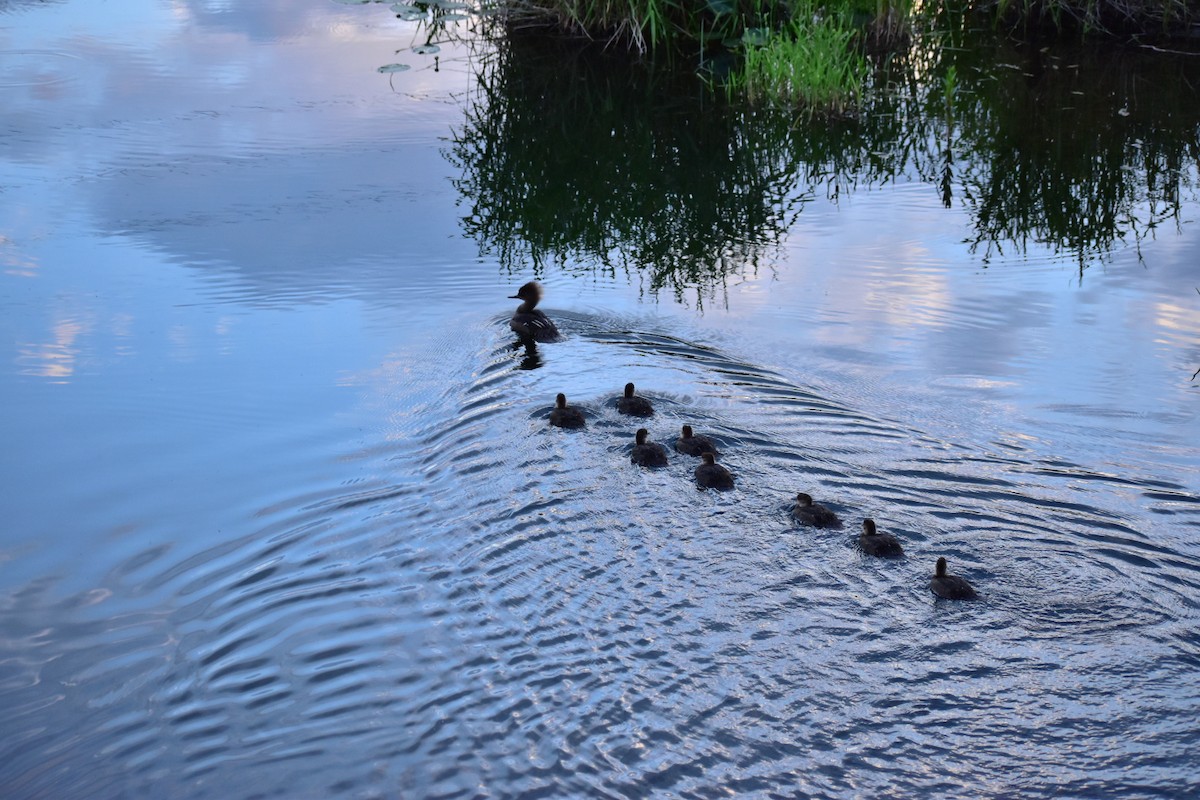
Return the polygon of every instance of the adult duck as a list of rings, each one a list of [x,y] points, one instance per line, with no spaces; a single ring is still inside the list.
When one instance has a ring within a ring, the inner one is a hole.
[[[515,295],[508,298],[522,300],[510,322],[510,327],[521,339],[539,342],[553,342],[559,339],[560,335],[554,323],[541,311],[536,308],[542,297],[542,287],[535,281],[530,281],[522,286]]]

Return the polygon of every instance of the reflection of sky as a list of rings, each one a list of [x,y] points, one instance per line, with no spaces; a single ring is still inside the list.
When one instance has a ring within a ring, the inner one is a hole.
[[[317,743],[314,769],[339,756],[337,737],[312,737],[293,715],[331,717],[323,703],[359,682],[322,635],[329,620],[347,635],[376,638],[361,622],[374,606],[399,623],[380,645],[389,686],[406,696],[415,686],[391,675],[392,654],[439,648],[465,630],[444,609],[477,616],[490,649],[493,607],[516,623],[519,612],[476,593],[479,582],[572,581],[589,607],[616,583],[595,592],[566,572],[527,572],[517,547],[540,547],[564,565],[586,549],[675,573],[696,558],[686,524],[727,528],[735,514],[711,505],[693,520],[680,508],[682,556],[624,537],[622,516],[598,518],[595,540],[541,534],[574,514],[550,485],[568,472],[553,464],[544,487],[520,476],[552,451],[489,453],[490,419],[538,424],[526,410],[549,385],[570,379],[596,397],[644,374],[672,375],[656,350],[581,337],[546,347],[547,369],[506,371],[508,297],[530,274],[508,275],[464,237],[459,221],[472,199],[456,196],[444,140],[459,125],[470,86],[461,56],[446,46],[441,70],[379,75],[378,65],[404,60],[415,30],[376,5],[248,0],[105,2],[21,5],[0,15],[0,49],[63,53],[0,67],[26,82],[0,89],[0,433],[8,457],[0,474],[0,598],[34,622],[3,691],[21,698],[19,747],[44,748],[53,771],[31,763],[31,774],[133,781],[148,752],[117,743],[123,731],[216,765],[189,787],[210,794],[226,791],[239,763],[252,764],[264,792],[293,777],[297,736]],[[774,404],[738,387],[737,364],[758,366],[880,425],[912,453],[940,434],[945,465],[1007,442],[1041,456],[1078,461],[1081,472],[1137,470],[1126,496],[1096,501],[1103,510],[1141,501],[1143,475],[1200,491],[1195,452],[1200,283],[1195,229],[1147,244],[1144,264],[1124,253],[1078,277],[1073,263],[1038,254],[982,267],[966,246],[968,215],[942,209],[937,187],[910,183],[808,204],[775,259],[698,310],[645,296],[639,275],[546,273],[548,310],[589,314],[598,328],[664,333],[665,351],[696,341],[728,352],[721,375],[698,364],[666,392],[694,396],[712,412],[786,419],[801,403]],[[253,728],[266,712],[224,689],[281,653],[295,654],[327,650],[340,668],[281,702],[279,733]],[[58,643],[87,634],[74,593],[97,605],[88,616],[155,641],[100,654],[118,681],[92,680],[58,660]],[[211,729],[229,748],[213,750],[184,727],[208,696],[235,713]],[[499,496],[495,507],[448,495],[502,473],[535,502]],[[788,560],[813,551],[807,535],[780,551],[779,586],[804,594]],[[404,714],[372,699],[344,717],[353,730]],[[418,649],[405,596],[437,632]],[[423,575],[421,586],[374,584],[373,571]],[[408,451],[430,452],[462,434],[467,447],[418,461]],[[154,760],[157,768],[186,794],[177,760]],[[459,535],[492,515],[485,540]],[[378,490],[399,488],[406,500],[370,502]],[[1163,513],[1152,533],[1185,526]],[[212,641],[212,650],[180,646],[181,637]],[[27,667],[40,686],[15,687]],[[975,563],[1002,560],[984,544]],[[212,660],[223,636],[232,660]],[[1151,513],[1114,515],[1142,525]],[[79,737],[46,738],[77,725]],[[507,403],[510,416],[480,414]]]
[[[352,297],[399,311],[400,336],[419,338],[430,320],[499,313],[519,276],[502,275],[461,233],[462,202],[450,184],[455,171],[442,155],[472,88],[464,53],[444,43],[439,72],[407,49],[425,39],[380,6],[274,2],[146,2],[22,6],[0,19],[0,50],[38,51],[42,59],[9,56],[5,89],[0,168],[8,190],[0,217],[0,274],[21,309],[38,311],[9,321],[17,372],[62,381],[78,371],[99,338],[115,351],[138,351],[146,288],[105,294],[101,283],[66,272],[68,267],[121,260],[90,254],[130,249],[145,269],[163,270],[155,289],[163,302],[285,307]],[[1165,432],[1190,419],[1194,395],[1186,379],[1199,364],[1196,238],[1188,226],[1146,244],[1144,265],[1128,252],[1087,268],[1081,286],[1075,264],[1040,253],[998,260],[985,269],[967,247],[969,220],[963,211],[941,209],[938,187],[916,183],[845,195],[838,206],[809,202],[790,234],[779,262],[730,290],[727,308],[709,302],[702,325],[727,333],[729,345],[804,377],[817,370],[834,382],[858,379],[870,402],[952,415],[950,396],[1053,424],[1058,408],[1090,407]],[[575,283],[550,274],[551,304],[645,313],[637,285],[608,281]],[[163,318],[171,358],[229,344],[228,337],[186,331]],[[694,312],[663,301],[655,310],[685,325],[699,324]],[[378,65],[412,62],[413,72],[380,76]]]

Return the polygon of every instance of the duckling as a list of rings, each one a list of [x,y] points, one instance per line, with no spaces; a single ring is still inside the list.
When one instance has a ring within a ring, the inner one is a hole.
[[[653,467],[659,467],[666,466],[668,462],[666,450],[662,445],[646,441],[648,434],[647,428],[637,429],[635,443],[631,453],[631,462],[642,466]]]
[[[706,452],[712,453],[714,457],[719,456],[719,452],[713,443],[708,437],[701,435],[694,435],[692,426],[684,424],[682,428],[682,434],[675,443],[675,449],[682,454],[694,456],[699,456]]]
[[[842,524],[836,513],[820,504],[814,503],[810,495],[801,492],[796,495],[796,503],[792,511],[793,518],[799,522],[819,528],[840,528]]]
[[[721,490],[734,489],[734,479],[727,469],[720,465],[716,464],[712,453],[702,453],[702,463],[695,468],[694,474],[699,488],[711,488]]]
[[[935,575],[930,581],[929,585],[932,592],[940,598],[957,600],[962,599],[974,599],[978,597],[977,592],[965,578],[947,573],[947,560],[943,557],[939,557],[936,563]]]
[[[863,530],[858,541],[860,547],[866,554],[883,557],[898,557],[904,555],[902,547],[898,539],[894,535],[883,533],[877,533],[874,521],[870,519],[864,519],[862,525]]]
[[[559,393],[556,397],[556,406],[551,412],[549,420],[551,425],[563,428],[575,429],[585,427],[585,417],[582,411],[577,408],[567,405],[564,393]]]
[[[624,396],[618,400],[618,411],[622,414],[640,417],[651,417],[654,413],[652,405],[647,399],[634,395],[635,388],[633,383],[626,383],[624,390]]]
[[[554,323],[541,311],[535,308],[542,297],[542,289],[536,281],[530,281],[522,286],[517,293],[508,299],[520,299],[524,301],[519,305],[510,322],[511,329],[523,339],[539,342],[553,342],[559,339],[560,335]]]

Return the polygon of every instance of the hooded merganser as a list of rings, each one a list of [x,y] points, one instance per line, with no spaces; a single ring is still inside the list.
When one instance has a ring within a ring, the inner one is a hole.
[[[634,395],[635,388],[633,383],[626,383],[624,390],[624,396],[618,399],[618,411],[622,414],[641,417],[648,417],[654,414],[653,406],[647,399]]]
[[[646,441],[648,434],[647,428],[640,428],[636,433],[635,444],[631,453],[631,462],[642,466],[655,467],[667,466],[668,462],[666,450],[662,445]]]
[[[536,281],[530,281],[521,287],[511,299],[520,299],[524,302],[519,305],[510,322],[511,329],[523,339],[539,342],[556,342],[560,337],[558,330],[552,321],[536,307],[542,296],[542,289]]]
[[[734,479],[727,469],[720,465],[716,464],[712,453],[703,453],[701,457],[703,463],[696,467],[694,472],[697,483],[702,488],[709,488],[725,490],[734,488]]]
[[[834,512],[820,504],[814,503],[810,495],[803,493],[797,493],[796,502],[792,512],[793,518],[799,522],[819,528],[840,528],[842,523]]]
[[[947,599],[976,599],[978,595],[972,586],[965,578],[947,573],[947,560],[943,557],[939,557],[936,563],[935,575],[930,581],[930,590],[939,597]]]
[[[706,452],[712,453],[715,457],[719,455],[719,451],[708,437],[701,435],[694,435],[690,425],[682,425],[682,434],[675,443],[675,450],[686,455],[699,456]]]
[[[898,539],[890,534],[877,532],[873,519],[864,519],[862,525],[863,529],[858,541],[860,547],[866,554],[884,557],[898,557],[904,555],[902,547]]]
[[[581,428],[586,426],[584,414],[579,409],[567,405],[565,394],[559,393],[556,397],[556,406],[551,412],[549,419],[551,425],[566,428]]]

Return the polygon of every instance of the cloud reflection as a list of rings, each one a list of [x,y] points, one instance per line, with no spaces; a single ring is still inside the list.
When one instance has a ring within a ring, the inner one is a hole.
[[[79,353],[78,341],[89,329],[77,319],[62,319],[53,324],[51,340],[39,343],[23,343],[19,345],[17,361],[19,374],[49,379],[53,382],[65,383],[75,374]]]

